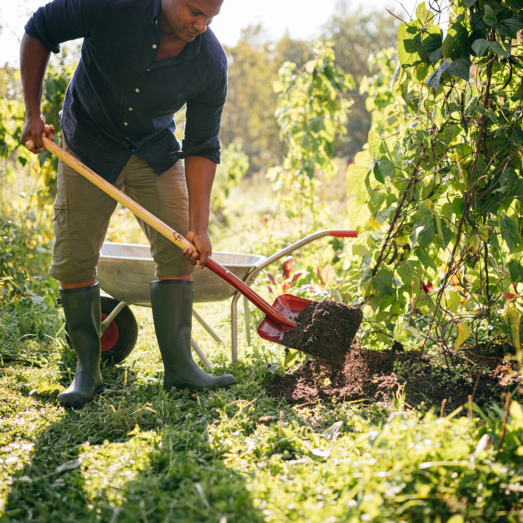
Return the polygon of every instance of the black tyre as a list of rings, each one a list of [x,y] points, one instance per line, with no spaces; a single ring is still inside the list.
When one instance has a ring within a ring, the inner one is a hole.
[[[120,363],[131,353],[136,344],[138,336],[138,325],[134,315],[128,306],[125,306],[111,323],[105,332],[101,339],[102,355],[102,360],[107,361],[112,364]],[[101,301],[102,320],[103,322],[120,302],[113,298],[102,296]],[[68,344],[71,346],[71,342],[68,333],[68,329],[66,324],[66,336]]]

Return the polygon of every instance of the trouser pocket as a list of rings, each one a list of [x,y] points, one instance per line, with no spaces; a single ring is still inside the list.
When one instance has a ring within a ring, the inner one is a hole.
[[[69,231],[69,221],[68,202],[67,197],[61,196],[57,196],[53,205],[54,211],[54,216],[53,220],[54,224],[54,231],[55,237],[53,247],[53,259],[57,261],[61,261],[71,255]]]

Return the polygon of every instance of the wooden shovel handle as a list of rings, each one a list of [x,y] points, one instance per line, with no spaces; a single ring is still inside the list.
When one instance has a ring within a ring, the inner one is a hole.
[[[193,244],[126,195],[86,166],[80,161],[49,139],[44,134],[43,141],[46,149],[51,152],[102,190],[131,211],[137,216],[182,249],[187,248],[197,250]],[[210,257],[205,265],[213,272],[233,286],[271,319],[286,329],[293,329],[298,325],[294,322],[277,311],[272,307],[240,279]],[[30,139],[25,145],[31,149],[35,146]]]

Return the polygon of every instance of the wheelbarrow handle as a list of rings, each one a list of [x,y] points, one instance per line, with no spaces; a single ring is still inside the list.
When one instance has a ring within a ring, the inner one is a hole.
[[[329,235],[332,236],[342,238],[354,238],[358,237],[358,231],[356,230],[330,230],[330,231]]]
[[[86,166],[79,160],[43,135],[43,140],[45,148],[54,154],[69,166],[89,180],[107,194],[126,207],[137,216],[182,249],[188,248],[196,250],[195,246],[185,238],[160,220],[133,200]],[[278,312],[250,288],[240,279],[211,258],[209,257],[206,265],[209,269],[234,287],[270,318],[285,329],[292,329],[296,327],[296,323]],[[35,146],[30,139],[26,144],[30,149]]]

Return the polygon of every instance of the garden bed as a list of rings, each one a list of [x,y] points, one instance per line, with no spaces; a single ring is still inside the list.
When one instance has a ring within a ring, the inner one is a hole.
[[[274,382],[266,387],[268,394],[278,399],[286,399],[289,404],[311,404],[316,402],[337,400],[348,401],[362,399],[374,402],[381,401],[389,403],[404,392],[406,405],[413,408],[424,402],[427,407],[438,406],[445,400],[448,407],[452,409],[465,404],[471,394],[476,403],[482,404],[488,401],[499,400],[503,392],[514,391],[521,379],[510,363],[502,358],[481,358],[473,362],[461,354],[454,363],[461,366],[456,368],[437,365],[429,355],[420,356],[419,352],[372,351],[360,347],[355,344],[341,363],[335,363],[322,359],[310,360],[294,372],[283,376],[276,375]],[[467,366],[476,370],[475,374],[471,371],[463,371]]]

